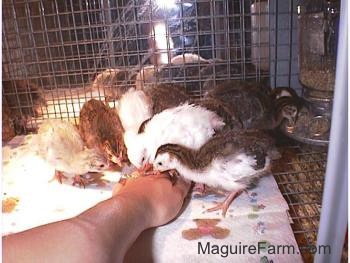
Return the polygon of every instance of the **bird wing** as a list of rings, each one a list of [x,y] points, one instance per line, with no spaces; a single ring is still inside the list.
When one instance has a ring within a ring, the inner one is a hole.
[[[273,115],[273,106],[270,94],[271,94],[271,90],[269,86],[263,85],[259,83],[249,81],[231,80],[232,81],[227,81],[221,84],[207,94],[206,97],[208,99],[212,98],[221,101],[229,110],[229,112],[243,124],[243,128],[264,128],[259,126],[265,126],[269,127],[269,123],[265,123],[269,121],[272,113]]]
[[[152,99],[153,103],[153,113],[155,114],[161,112],[166,109],[173,107],[179,106],[182,103],[184,103],[189,100],[189,96],[185,91],[183,87],[172,84],[162,84],[155,86],[152,88],[145,90],[146,94]]]
[[[202,168],[202,169],[210,165],[215,159],[219,161],[220,164],[226,166],[226,169],[230,169],[231,166],[234,167],[238,165],[246,165],[257,171],[265,168],[268,154],[268,152],[273,146],[273,142],[268,135],[260,132],[253,131],[249,131],[238,132],[230,130],[231,131],[225,131],[210,139],[196,154],[197,166]]]
[[[156,115],[146,126],[145,130],[147,135],[153,138],[148,140],[149,145],[153,145],[151,153],[154,156],[158,147],[167,143],[173,143],[185,146],[194,149],[198,149],[214,135],[216,129],[220,129],[225,125],[221,118],[214,113],[196,105],[183,104],[183,105],[172,109],[166,110],[161,113]]]

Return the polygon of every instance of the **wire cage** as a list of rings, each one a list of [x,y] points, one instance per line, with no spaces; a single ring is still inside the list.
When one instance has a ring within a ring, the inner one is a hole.
[[[291,1],[288,6],[284,6],[285,12],[275,13],[274,9],[279,9],[278,1],[269,4],[257,2],[251,7],[247,1],[169,1],[139,1],[52,1],[3,1],[3,82],[4,86],[3,93],[10,108],[16,111],[18,121],[26,122],[18,132],[25,132],[35,127],[35,120],[46,118],[76,118],[80,108],[81,98],[101,97],[104,93],[101,88],[108,86],[108,78],[114,74],[108,70],[118,68],[124,76],[117,85],[132,85],[127,79],[132,79],[142,69],[153,67],[156,73],[154,82],[176,82],[181,84],[195,96],[201,96],[208,85],[227,79],[249,79],[261,81],[271,79],[278,82],[273,84],[288,86],[297,79],[295,52],[283,52],[295,50],[296,41],[292,39],[296,19],[287,14],[296,8]],[[195,54],[204,59],[190,61],[189,57],[180,59],[183,54]],[[105,85],[97,89],[91,89],[102,77]],[[278,21],[287,18],[288,24],[279,26]],[[170,61],[179,55],[178,60]],[[45,104],[39,98],[45,98]],[[287,54],[284,58],[280,54]]]
[[[2,64],[3,124],[8,119],[9,134],[26,134],[34,130],[43,119],[60,118],[77,121],[82,104],[90,98],[107,99],[110,89],[124,88],[173,82],[180,84],[195,97],[201,97],[209,87],[228,79],[243,79],[268,83],[273,87],[284,86],[293,87],[299,94],[303,91],[298,81],[297,20],[297,1],[193,0],[169,1],[161,0],[100,0],[59,1],[39,0],[3,0],[3,17],[2,43],[3,59]],[[289,205],[293,231],[302,252],[305,262],[311,262],[314,257],[306,249],[311,245],[316,245],[327,153],[327,148],[312,148],[290,142],[282,145],[283,157],[273,173],[282,193]],[[116,100],[111,100],[110,105],[115,106]],[[152,71],[152,76],[147,75],[148,70]]]

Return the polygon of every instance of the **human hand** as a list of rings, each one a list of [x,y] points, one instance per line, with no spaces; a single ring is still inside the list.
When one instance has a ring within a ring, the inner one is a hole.
[[[113,190],[113,194],[116,198],[123,197],[133,200],[132,204],[144,208],[145,219],[147,222],[148,227],[153,227],[165,224],[174,218],[179,212],[183,204],[183,202],[190,188],[190,182],[179,177],[174,186],[166,174],[162,172],[162,174],[139,177],[135,179],[127,180],[125,184],[116,184]]]

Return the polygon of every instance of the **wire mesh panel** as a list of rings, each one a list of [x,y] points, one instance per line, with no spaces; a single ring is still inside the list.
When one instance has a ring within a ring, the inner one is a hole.
[[[13,1],[7,0],[3,2],[3,81],[8,81],[3,90],[3,94],[8,102],[10,108],[16,111],[18,119],[25,123],[24,128],[17,131],[22,133],[35,126],[35,120],[46,118],[76,118],[82,105],[86,99],[93,97],[102,99],[108,93],[108,89],[114,89],[118,86],[141,87],[146,83],[176,82],[182,85],[195,96],[201,96],[205,90],[223,80],[230,79],[250,79],[260,81],[268,81],[270,76],[276,80],[279,73],[270,69],[271,54],[276,61],[278,57],[271,49],[277,50],[279,41],[270,37],[282,31],[290,32],[294,24],[280,26],[273,22],[277,16],[274,12],[273,3],[262,2],[215,0],[180,1],[142,0],[93,1],[89,0],[40,1],[28,0]],[[21,110],[30,107],[30,114]],[[148,71],[152,71],[152,78],[146,76]],[[287,86],[289,81],[279,84]],[[18,93],[25,95],[19,98]],[[291,47],[291,41],[286,47]]]

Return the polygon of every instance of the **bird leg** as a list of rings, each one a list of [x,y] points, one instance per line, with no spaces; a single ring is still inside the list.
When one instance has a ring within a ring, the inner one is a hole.
[[[228,195],[224,201],[219,203],[215,206],[211,208],[207,209],[207,212],[211,212],[216,211],[220,209],[222,210],[222,214],[224,218],[229,207],[233,200],[241,194],[244,190],[242,189],[237,191],[238,190],[233,191]]]
[[[73,182],[72,184],[74,187],[77,183],[78,184],[80,188],[82,185],[85,189],[86,180],[85,180],[79,175],[75,175],[73,178]]]
[[[61,185],[63,181],[63,179],[67,179],[69,177],[66,177],[63,173],[63,172],[56,170],[55,171],[54,177],[48,182],[51,182],[55,180],[57,180]]]

